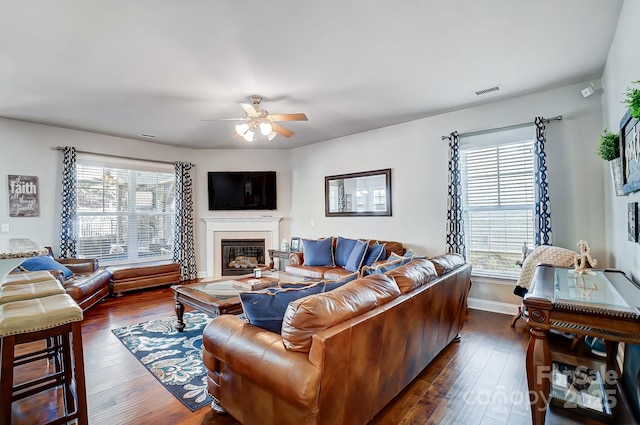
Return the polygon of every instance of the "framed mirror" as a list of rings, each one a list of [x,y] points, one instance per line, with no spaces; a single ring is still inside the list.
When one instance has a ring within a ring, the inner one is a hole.
[[[391,199],[391,168],[379,170],[331,176],[325,177],[325,216],[392,216]]]

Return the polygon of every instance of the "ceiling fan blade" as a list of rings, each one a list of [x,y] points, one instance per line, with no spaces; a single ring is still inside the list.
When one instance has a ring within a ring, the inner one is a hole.
[[[256,117],[260,115],[259,111],[254,107],[254,105],[243,103],[240,104],[240,105],[247,115],[251,117]]]
[[[307,116],[303,113],[295,113],[291,114],[269,114],[270,119],[273,121],[308,121],[308,120]]]
[[[285,137],[290,137],[295,134],[294,133],[294,132],[283,127],[278,124],[274,123],[272,125],[272,130],[277,133]]]

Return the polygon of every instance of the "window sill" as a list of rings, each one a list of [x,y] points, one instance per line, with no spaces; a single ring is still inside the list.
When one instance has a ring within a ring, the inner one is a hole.
[[[517,281],[517,277],[512,277],[501,275],[496,274],[480,273],[472,273],[471,277],[474,282],[491,284],[504,285],[513,287]]]

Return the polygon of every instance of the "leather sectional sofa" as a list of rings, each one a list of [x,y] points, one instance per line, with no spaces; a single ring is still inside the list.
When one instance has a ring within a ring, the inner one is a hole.
[[[471,266],[455,253],[429,259],[417,259],[386,273],[353,280],[334,290],[304,297],[288,304],[280,334],[257,327],[232,314],[215,317],[203,332],[203,359],[208,371],[208,391],[217,400],[211,407],[224,409],[242,424],[280,425],[295,424],[351,425],[366,424],[390,401],[400,393],[448,344],[457,339],[465,318],[467,297],[470,286]]]
[[[285,267],[286,272],[303,276],[315,278],[323,278],[333,280],[337,280],[353,272],[338,266],[334,267],[326,266],[312,266],[304,265],[304,252],[291,252],[288,259],[290,263]],[[392,252],[402,256],[406,251],[402,243],[393,241],[377,241],[379,243],[384,243],[386,254],[383,258],[387,258]],[[369,243],[370,245],[376,241],[370,239]],[[334,238],[334,248],[336,242],[337,238]]]

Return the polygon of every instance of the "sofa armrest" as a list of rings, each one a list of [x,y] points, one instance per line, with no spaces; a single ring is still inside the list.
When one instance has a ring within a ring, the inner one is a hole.
[[[294,265],[299,266],[303,265],[304,261],[304,257],[302,252],[291,252],[288,259],[290,265]]]
[[[70,269],[74,273],[92,273],[98,270],[99,264],[97,259],[88,258],[82,259],[56,259],[56,261]]]
[[[204,350],[208,353],[203,355],[207,368],[213,372],[224,373],[211,368],[222,368],[226,365],[241,375],[246,376],[266,390],[291,403],[314,410],[318,405],[318,391],[321,375],[320,370],[309,362],[307,353],[292,352],[286,349],[280,335],[252,325],[233,315],[222,315],[213,319],[203,331]],[[222,385],[220,391],[225,392]],[[225,399],[222,393],[220,399]]]

